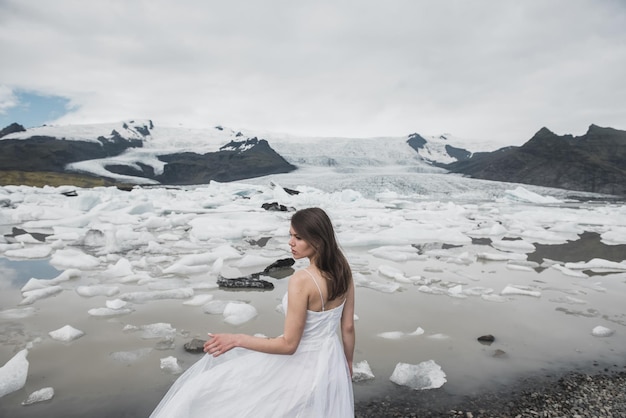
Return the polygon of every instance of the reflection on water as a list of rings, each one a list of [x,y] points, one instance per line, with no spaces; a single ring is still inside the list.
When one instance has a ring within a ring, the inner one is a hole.
[[[43,279],[51,279],[57,277],[61,272],[49,264],[49,259],[31,260],[12,260],[0,257],[0,271],[4,274],[0,274],[0,281],[4,284],[8,281],[12,287],[21,288],[32,278]]]
[[[586,231],[580,235],[579,239],[575,241],[571,241],[565,244],[553,245],[534,244],[536,251],[528,256],[528,260],[540,263],[546,259],[557,260],[563,262],[587,262],[592,259],[597,258],[615,262],[622,262],[626,257],[626,245],[622,244],[618,245],[607,245],[602,242],[600,234]]]

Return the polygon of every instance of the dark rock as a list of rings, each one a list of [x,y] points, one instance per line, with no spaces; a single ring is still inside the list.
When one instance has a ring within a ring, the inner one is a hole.
[[[265,268],[263,272],[265,274],[279,270],[290,268],[295,264],[295,260],[292,258],[287,258],[283,259],[280,259],[276,261],[270,265]]]
[[[17,123],[12,123],[6,127],[1,130],[0,131],[0,138],[9,134],[26,131],[26,129],[21,125]]]
[[[62,192],[61,194],[68,197],[74,197],[78,196],[77,192],[74,190],[70,191]]]
[[[271,238],[272,237],[262,237],[261,239],[255,240],[251,239],[247,241],[250,245],[262,247],[264,247]]]
[[[478,341],[482,343],[492,344],[495,340],[495,338],[494,336],[489,334],[490,335],[484,335],[477,338]]]
[[[231,278],[227,279],[222,277],[218,278],[217,283],[220,288],[235,289],[253,289],[270,290],[274,289],[274,285],[270,282],[258,278],[259,274],[256,273],[251,275],[243,277],[235,278]]]
[[[273,182],[270,182],[270,187],[273,189],[277,187],[281,187],[287,194],[292,195],[297,195],[301,193],[297,190],[279,186]]]
[[[30,235],[36,240],[41,242],[45,242],[46,238],[47,237],[51,235],[52,234],[48,234],[32,232],[32,233],[20,228],[14,227],[13,226],[11,234],[5,234],[4,237],[8,239],[12,242],[15,241],[10,239],[17,237],[16,236],[29,234]]]
[[[184,344],[184,347],[185,351],[192,353],[203,353],[204,351],[204,346],[205,340],[195,338],[190,341]]]
[[[420,135],[416,133],[412,133],[414,134],[409,135],[407,142],[410,147],[417,151],[418,151],[423,148],[427,143],[427,141]]]
[[[264,203],[262,204],[262,208],[269,211],[283,211],[281,212],[295,211],[295,208],[285,206],[285,205],[280,204],[277,202],[273,202],[271,203]]]
[[[290,195],[297,195],[301,193],[297,190],[291,189],[284,187],[285,192],[289,194]]]

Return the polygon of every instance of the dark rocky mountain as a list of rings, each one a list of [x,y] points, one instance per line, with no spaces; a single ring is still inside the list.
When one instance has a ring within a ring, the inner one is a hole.
[[[167,163],[162,174],[149,177],[158,181],[162,184],[203,184],[213,180],[223,182],[239,180],[273,174],[290,172],[296,168],[275,152],[264,139],[260,139],[254,138],[238,142],[232,141],[228,144],[220,148],[218,152],[199,154],[187,152],[160,156],[159,159]]]
[[[572,190],[626,196],[626,131],[619,130],[591,125],[585,135],[574,137],[570,135],[559,136],[544,127],[540,130],[526,143],[519,147],[506,147],[493,152],[475,154],[469,159],[445,165],[448,170],[477,178],[567,189]]]
[[[10,138],[0,141],[0,170],[6,170],[65,172],[67,164],[79,161],[109,157],[118,155],[127,149],[133,147],[140,147],[144,144],[139,140],[127,140],[122,137],[114,130],[109,137],[98,137],[96,141],[82,141],[68,140],[47,136],[32,136],[26,139],[16,139]]]
[[[449,144],[445,144],[444,147],[445,154],[457,161],[463,161],[471,158],[472,152],[460,147],[455,147]],[[417,133],[409,134],[407,144],[421,155],[423,150],[428,147],[431,141],[427,140]],[[435,161],[431,161],[434,165],[441,166],[442,164]],[[443,135],[439,139],[446,139]],[[428,157],[424,157],[424,158],[428,160]]]
[[[27,131],[21,125],[13,124],[0,131],[0,145],[0,171],[70,173],[76,170],[68,170],[68,164],[90,160],[102,160],[103,167],[111,173],[110,180],[114,180],[114,173],[156,181],[161,184],[174,185],[205,184],[212,180],[225,182],[291,171],[296,168],[279,155],[271,148],[266,140],[254,138],[231,142],[223,146],[219,151],[202,154],[193,152],[169,153],[158,155],[158,159],[166,163],[162,173],[156,173],[153,167],[138,160],[131,164],[119,164],[102,159],[117,156],[130,149],[142,148],[145,141],[150,140],[151,131],[154,127],[151,121],[145,124],[132,122],[122,124],[120,128],[121,133],[114,129],[106,136],[81,140],[42,135],[22,135]],[[20,133],[20,137],[15,137],[14,133]],[[243,135],[236,134],[237,139]]]

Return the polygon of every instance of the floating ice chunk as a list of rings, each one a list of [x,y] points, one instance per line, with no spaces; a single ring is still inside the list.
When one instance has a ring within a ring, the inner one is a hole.
[[[86,333],[73,327],[69,325],[65,325],[65,326],[56,330],[49,332],[48,335],[53,339],[59,341],[66,342],[70,342],[77,339],[81,337]]]
[[[154,291],[146,291],[130,292],[119,295],[119,298],[126,301],[136,302],[140,303],[153,300],[172,299],[186,299],[194,296],[194,290],[190,288],[180,288],[182,289],[177,289]]]
[[[257,310],[251,305],[246,303],[230,302],[225,307],[223,312],[224,320],[229,324],[237,326],[249,321],[258,315]]]
[[[23,349],[12,357],[4,366],[0,367],[0,398],[8,394],[20,389],[25,385],[28,373],[29,363],[27,359],[28,349]]]
[[[63,269],[74,268],[82,270],[91,270],[97,268],[100,264],[100,260],[79,250],[73,248],[71,249],[64,249],[56,251],[52,256],[50,260],[50,264],[57,269]]]
[[[460,284],[449,288],[447,292],[451,295],[461,295],[463,292],[463,288]]]
[[[586,304],[587,302],[583,300],[569,296],[565,296],[567,297],[562,297],[558,298],[550,299],[551,302],[559,303],[574,304]]]
[[[396,291],[400,288],[400,285],[396,282],[381,283],[369,280],[361,273],[355,273],[353,277],[356,286],[369,288],[380,292],[387,293],[392,293]]]
[[[595,326],[592,331],[592,335],[596,337],[608,337],[614,334],[614,330],[601,326]]]
[[[428,258],[425,256],[419,255],[416,248],[410,245],[403,246],[384,246],[373,249],[368,252],[376,257],[393,261],[401,262],[403,261],[423,259]]]
[[[133,312],[133,309],[129,308],[122,308],[114,309],[106,307],[100,308],[94,308],[88,310],[88,314],[95,317],[108,317],[125,315]]]
[[[618,262],[620,263],[597,258],[595,258],[587,262],[580,262],[574,263],[572,262],[564,264],[566,268],[574,270],[590,270],[598,272],[622,271],[626,271],[626,261]]]
[[[29,246],[24,248],[5,251],[5,255],[8,257],[13,258],[36,259],[40,259],[48,257],[52,251],[52,247],[48,245],[39,245],[35,246]]]
[[[419,327],[414,331],[413,332],[406,334],[409,336],[418,336],[424,334],[425,330],[420,327]]]
[[[26,305],[31,304],[40,299],[50,297],[55,295],[59,293],[63,290],[60,286],[50,286],[50,287],[39,289],[23,292],[22,296],[25,298],[18,305]]]
[[[133,269],[131,264],[128,260],[124,258],[120,258],[115,265],[105,270],[103,274],[109,277],[121,277],[128,276],[134,274]]]
[[[157,236],[157,238],[161,241],[178,241],[182,238],[181,237],[175,234],[171,233],[164,233]]]
[[[507,229],[499,223],[497,223],[489,227],[485,227],[474,230],[468,231],[467,234],[473,237],[494,236],[502,236],[507,233]]]
[[[171,226],[169,221],[167,218],[154,216],[149,218],[145,221],[138,225],[142,228],[157,230],[158,229],[165,229]]]
[[[172,327],[170,323],[154,323],[152,324],[144,325],[137,327],[137,330],[140,331],[140,337],[144,339],[152,339],[161,338],[174,337],[176,333],[176,329]]]
[[[136,350],[126,351],[122,351],[114,352],[110,354],[111,358],[117,361],[124,363],[130,364],[135,362],[142,358],[147,356],[152,350],[152,348],[141,348]]]
[[[449,337],[448,335],[440,333],[436,333],[438,334],[433,334],[428,336],[429,339],[441,340],[448,339]]]
[[[46,387],[33,392],[29,395],[26,400],[20,403],[25,406],[40,402],[48,401],[54,397],[54,389],[51,387]]]
[[[221,273],[222,267],[223,269],[224,259],[220,257],[217,259],[216,259],[211,268],[211,271],[212,273],[217,275]]]
[[[512,200],[530,203],[539,204],[554,204],[561,203],[561,200],[555,198],[550,196],[543,196],[536,193],[530,191],[520,186],[513,190],[506,190],[505,195]]]
[[[16,308],[0,311],[0,319],[22,319],[27,318],[33,315],[37,310],[33,307],[25,307],[23,308]]]
[[[124,308],[128,303],[127,302],[120,299],[115,299],[113,300],[107,300],[105,304],[107,308],[116,310]]]
[[[116,286],[100,285],[93,285],[89,286],[78,286],[75,290],[79,295],[83,297],[106,296],[110,297],[119,293],[120,292],[120,288]]]
[[[491,288],[479,287],[472,287],[463,290],[463,293],[469,296],[478,296],[487,295],[493,293],[493,289]]]
[[[257,255],[245,255],[243,258],[232,264],[235,268],[248,268],[261,266],[265,267],[271,264],[276,260],[265,257]]]
[[[608,245],[615,245],[626,244],[626,227],[620,227],[614,226],[609,230],[601,234],[601,238],[602,242]]]
[[[171,356],[160,359],[160,368],[168,373],[173,374],[179,374],[182,372],[182,368],[178,362],[178,358]]]
[[[567,276],[585,278],[589,277],[589,276],[581,271],[576,271],[565,267],[565,266],[558,264],[552,264],[550,267],[555,269]]]
[[[439,287],[433,286],[421,285],[417,290],[423,293],[438,295],[445,294],[448,292],[446,290]]]
[[[25,244],[39,244],[42,242],[40,241],[35,238],[29,233],[24,233],[26,234],[21,234],[14,237],[15,240],[20,243]]]
[[[368,362],[365,360],[353,364],[353,371],[352,382],[359,382],[374,379],[375,377]]]
[[[377,334],[377,336],[378,336],[385,339],[400,339],[404,337],[405,333],[401,331],[388,331],[390,332],[385,332]]]
[[[535,251],[535,246],[532,244],[523,240],[492,240],[491,246],[501,251],[512,252],[531,253]]]
[[[203,274],[210,270],[210,265],[195,265],[189,266],[181,264],[176,263],[168,267],[163,270],[163,274],[171,274],[185,276]]]
[[[507,263],[506,268],[510,270],[519,271],[534,272],[534,269],[531,267],[523,265],[511,263]]]
[[[22,287],[21,291],[24,292],[32,290],[45,288],[54,285],[67,281],[74,278],[80,277],[81,274],[79,270],[75,269],[66,270],[53,279],[40,279],[32,278]]]
[[[221,300],[211,300],[203,306],[203,310],[205,313],[212,314],[223,314],[226,307],[230,302],[229,301]],[[278,305],[281,306],[283,305]]]
[[[446,375],[442,370],[432,359],[415,365],[404,363],[398,363],[395,368],[390,378],[391,381],[399,385],[406,386],[415,390],[421,390],[437,388],[441,387],[447,380]]]
[[[508,285],[499,293],[502,295],[517,295],[537,297],[541,297],[541,292],[533,290],[525,286],[516,286]]]
[[[193,306],[201,306],[212,300],[215,296],[211,294],[198,294],[200,295],[196,295],[191,299],[184,302],[183,303],[184,305]]]
[[[385,265],[379,265],[378,272],[383,276],[391,278],[401,283],[405,283],[412,284],[413,282],[411,279],[406,277],[402,271],[393,267]]]
[[[500,253],[482,252],[477,254],[477,258],[492,261],[512,261],[527,260],[527,254],[513,253]]]
[[[482,300],[483,299],[490,302],[498,302],[500,303],[505,302],[508,300],[507,299],[499,295],[493,294],[485,294],[481,295]]]

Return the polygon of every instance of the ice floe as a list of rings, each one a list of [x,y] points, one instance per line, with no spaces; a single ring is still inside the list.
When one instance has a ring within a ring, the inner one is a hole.
[[[397,364],[390,378],[391,381],[399,385],[408,387],[414,390],[422,390],[439,388],[447,381],[446,376],[441,367],[432,360],[428,360],[418,364],[398,363]]]

